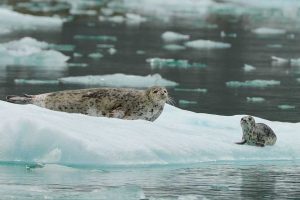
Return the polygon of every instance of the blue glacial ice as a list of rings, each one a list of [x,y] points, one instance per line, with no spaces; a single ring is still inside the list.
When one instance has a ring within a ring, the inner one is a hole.
[[[51,46],[48,43],[39,41],[30,37],[26,37],[19,40],[9,42],[0,44],[0,54],[1,56],[0,65],[4,66],[11,65],[35,66],[49,67],[49,69],[65,67],[67,65],[66,61],[70,58],[69,57],[55,50],[47,49]]]
[[[251,146],[233,144],[241,140],[242,134],[239,123],[241,116],[222,116],[189,112],[166,104],[163,114],[155,122],[151,122],[139,120],[135,121],[92,117],[79,114],[73,114],[51,111],[31,105],[16,105],[0,101],[0,113],[1,119],[0,130],[0,161],[12,161],[39,162],[61,164],[111,165],[166,164],[186,164],[210,161],[240,161],[263,160],[295,160],[300,159],[300,147],[297,143],[300,139],[298,132],[300,123],[292,123],[274,122],[256,118],[256,121],[268,124],[277,134],[278,139],[276,145],[263,148]]]
[[[7,33],[15,31],[23,31],[21,30],[30,31],[40,30],[55,31],[60,31],[62,26],[63,20],[59,18],[49,17],[40,16],[36,16],[25,14],[20,13],[10,10],[4,8],[0,8],[0,29],[5,30]]]

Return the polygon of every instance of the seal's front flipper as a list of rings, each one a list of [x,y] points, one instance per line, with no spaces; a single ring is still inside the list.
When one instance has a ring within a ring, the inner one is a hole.
[[[33,96],[29,95],[20,96],[10,95],[6,97],[6,100],[9,102],[19,104],[28,104],[32,103]]]
[[[240,142],[236,142],[235,144],[237,144],[242,145],[246,143],[246,140],[244,140]]]

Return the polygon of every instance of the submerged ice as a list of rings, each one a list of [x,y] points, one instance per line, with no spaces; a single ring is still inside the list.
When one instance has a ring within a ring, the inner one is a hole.
[[[179,164],[228,160],[233,161],[248,160],[293,160],[300,159],[300,146],[296,144],[300,139],[300,135],[296,133],[300,128],[298,123],[292,123],[272,122],[257,118],[256,121],[268,124],[277,133],[278,141],[274,146],[262,148],[233,144],[241,140],[242,134],[239,123],[241,116],[222,116],[189,112],[167,105],[157,121],[151,122],[139,120],[133,121],[85,116],[80,114],[73,114],[51,111],[31,105],[16,105],[0,101],[0,115],[2,120],[0,126],[0,161],[9,161],[42,162],[48,163],[67,164],[104,165],[169,164]]]

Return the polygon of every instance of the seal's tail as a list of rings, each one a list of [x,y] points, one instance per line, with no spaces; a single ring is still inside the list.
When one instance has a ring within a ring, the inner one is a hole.
[[[19,104],[31,104],[33,99],[33,96],[31,95],[24,94],[23,96],[19,96],[11,95],[7,96],[6,99],[9,102]]]

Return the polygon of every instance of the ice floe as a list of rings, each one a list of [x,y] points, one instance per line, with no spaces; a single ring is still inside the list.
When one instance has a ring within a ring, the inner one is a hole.
[[[170,31],[166,31],[168,32],[164,32],[161,36],[162,39],[166,42],[171,42],[182,41],[189,40],[190,38],[190,36],[188,35],[186,35]]]
[[[258,28],[251,31],[254,33],[260,35],[282,35],[286,33],[286,30],[280,29],[270,28],[264,27],[260,27],[262,28]]]
[[[246,98],[247,102],[254,103],[260,103],[265,102],[265,98],[261,97],[248,97]]]
[[[296,59],[292,59],[294,58],[290,59],[282,58],[274,56],[271,57],[272,63],[274,65],[279,65],[277,66],[290,64],[292,66],[300,66],[300,58]]]
[[[112,87],[128,87],[143,88],[150,87],[156,85],[168,87],[173,87],[179,84],[178,83],[162,78],[160,74],[146,75],[148,76],[129,75],[118,73],[117,74],[99,75],[78,76],[70,77],[66,77],[60,78],[56,80],[37,80],[31,79],[33,80],[21,79],[15,79],[15,84],[41,85],[50,84],[56,84],[77,85],[91,86]]]
[[[207,93],[207,89],[203,88],[174,88],[175,91],[182,92],[190,92],[203,93]]]
[[[221,31],[220,34],[221,37],[224,38],[226,37],[231,38],[237,38],[237,34],[235,33],[226,33],[225,31]]]
[[[246,87],[253,88],[262,88],[275,86],[280,85],[280,81],[274,80],[248,80],[243,82],[237,81],[232,81],[226,82],[226,86],[232,88]]]
[[[245,72],[248,72],[253,71],[257,68],[251,65],[245,64],[244,63],[244,68],[243,68]]]
[[[189,112],[167,105],[162,114],[154,123],[141,120],[133,121],[92,117],[79,114],[73,114],[51,111],[31,105],[17,105],[0,101],[0,115],[1,119],[0,130],[0,161],[16,161],[67,164],[97,165],[102,166],[108,165],[169,164],[186,164],[209,161],[240,161],[263,160],[295,160],[300,159],[300,147],[298,143],[300,136],[297,131],[300,127],[300,123],[292,123],[274,122],[256,118],[257,123],[263,122],[267,124],[275,131],[278,139],[276,145],[263,148],[252,146],[233,144],[242,139],[242,131],[239,123],[241,116],[222,116]]]
[[[20,13],[10,10],[4,8],[0,8],[0,29],[7,33],[15,31],[23,31],[21,30],[30,31],[41,30],[54,31],[58,31],[60,30],[63,23],[63,20],[59,18],[49,17],[40,16],[36,16],[25,14]]]
[[[54,68],[66,66],[66,62],[69,58],[69,57],[57,51],[47,49],[51,46],[48,43],[39,41],[30,37],[26,37],[19,40],[9,42],[0,44],[0,53],[1,57],[0,63],[2,66],[13,65],[41,66]]]
[[[181,45],[175,44],[166,44],[168,45],[164,45],[163,47],[165,50],[172,51],[176,51],[185,50],[186,48],[186,47]]]
[[[108,41],[115,42],[117,41],[117,37],[113,36],[103,35],[75,35],[74,38],[76,40],[80,40],[78,41],[82,40],[103,41]]]
[[[202,63],[191,63],[187,60],[177,60],[173,59],[157,58],[149,58],[145,60],[147,61],[146,62],[150,63],[151,68],[165,68],[163,67],[172,68],[203,68],[207,67],[207,65]]]
[[[137,14],[131,13],[126,13],[125,16],[121,15],[107,16],[99,16],[99,20],[103,22],[110,22],[118,24],[125,23],[128,25],[138,25],[147,21],[147,19],[146,18],[141,16]]]
[[[219,49],[230,48],[231,46],[231,44],[227,43],[213,41],[207,40],[198,39],[200,40],[189,41],[185,43],[185,47],[186,46],[190,48],[197,49]]]

